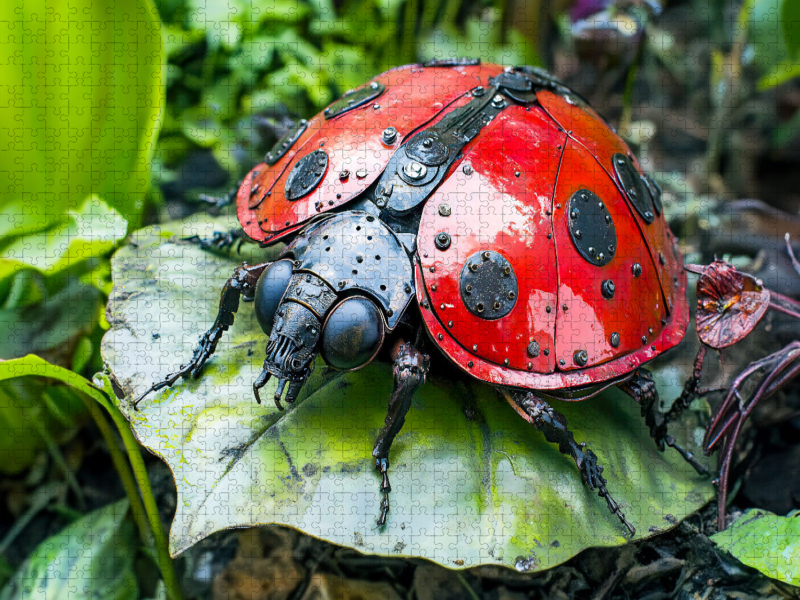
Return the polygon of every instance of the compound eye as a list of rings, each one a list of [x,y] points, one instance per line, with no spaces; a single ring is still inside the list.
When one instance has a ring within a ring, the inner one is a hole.
[[[380,310],[373,302],[362,296],[354,296],[344,300],[335,307],[326,320],[323,331],[321,354],[327,365],[340,370],[355,370],[369,363],[381,347],[385,333],[384,323]]]
[[[254,304],[254,310],[258,321],[264,332],[269,335],[273,326],[276,311],[289,284],[292,274],[292,260],[284,259],[271,264],[260,276],[256,285]]]

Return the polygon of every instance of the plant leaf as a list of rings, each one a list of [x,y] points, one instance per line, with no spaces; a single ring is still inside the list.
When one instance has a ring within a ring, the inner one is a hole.
[[[164,94],[161,82],[163,47],[157,14],[148,0],[52,0],[44,11],[41,3],[22,0],[8,0],[0,3],[0,32],[4,56],[15,58],[0,62],[0,195],[0,223],[19,223],[29,231],[40,230],[58,220],[65,211],[76,208],[90,193],[98,194],[135,224],[139,222],[144,194],[149,184],[149,160],[153,151]]]
[[[17,600],[40,598],[69,598],[75,600],[101,598],[109,600],[132,600],[138,597],[138,588],[133,569],[137,540],[133,525],[125,519],[129,502],[125,499],[95,511],[74,522],[59,533],[42,542],[14,575],[7,586],[0,595],[0,600]]]
[[[749,509],[726,530],[711,536],[712,541],[743,563],[760,571],[767,576],[800,587],[800,512],[796,511],[784,517],[759,509]]]
[[[171,468],[178,488],[177,512],[170,533],[170,551],[177,554],[216,530],[262,523],[282,523],[336,543],[375,554],[421,556],[450,567],[491,563],[542,569],[558,564],[589,546],[611,546],[627,543],[621,526],[602,500],[585,488],[574,463],[542,438],[485,384],[460,377],[439,357],[425,386],[420,390],[391,454],[392,507],[385,530],[375,526],[381,497],[370,451],[384,418],[393,380],[389,364],[375,364],[353,373],[330,373],[320,361],[291,411],[279,412],[273,405],[256,405],[250,388],[261,367],[266,339],[246,302],[198,380],[179,381],[174,387],[146,397],[137,413],[131,409],[131,398],[190,358],[196,341],[215,318],[220,288],[243,259],[252,265],[275,257],[276,251],[252,248],[247,255],[226,257],[202,251],[178,238],[230,228],[236,221],[200,217],[141,230],[111,259],[114,287],[107,310],[112,327],[102,342],[103,357],[126,396],[119,404],[141,442],[164,459]],[[636,403],[616,390],[584,403],[557,402],[579,440],[586,441],[604,464],[612,493],[643,537],[668,529],[712,496],[710,481],[697,477],[676,453],[659,454],[643,423]],[[661,380],[669,380],[670,394],[679,392],[683,375],[664,368]],[[674,428],[683,441],[692,430],[690,426]],[[261,394],[270,398],[270,385]]]

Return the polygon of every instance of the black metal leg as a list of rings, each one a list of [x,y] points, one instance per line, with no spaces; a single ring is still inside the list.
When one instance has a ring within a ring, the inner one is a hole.
[[[211,196],[205,194],[201,194],[197,197],[200,201],[205,202],[211,205],[211,210],[215,213],[234,202],[241,184],[240,182],[239,184],[232,188],[228,193],[221,197]]]
[[[620,507],[612,497],[606,486],[607,482],[602,475],[603,466],[597,464],[597,456],[590,450],[586,449],[586,444],[576,442],[572,433],[568,428],[566,418],[542,399],[529,392],[524,391],[501,389],[501,394],[524,419],[544,434],[546,441],[557,444],[560,452],[572,458],[578,467],[584,482],[591,490],[598,490],[598,495],[606,500],[610,512],[617,516],[633,536],[636,531],[632,524],[627,520]]]
[[[701,475],[709,475],[708,469],[696,460],[691,452],[679,445],[673,437],[668,434],[667,422],[673,420],[691,403],[699,384],[699,374],[688,381],[681,396],[675,403],[681,403],[666,415],[659,410],[659,398],[657,389],[651,373],[644,369],[638,369],[631,378],[618,386],[641,405],[641,411],[651,435],[659,450],[663,452],[667,446],[672,447]],[[701,369],[704,352],[699,352],[698,357]],[[697,368],[698,359],[694,363]]]
[[[211,328],[202,335],[194,351],[191,361],[173,373],[169,374],[149,388],[134,401],[133,407],[138,410],[138,405],[149,393],[171,386],[181,378],[189,375],[193,378],[197,377],[206,361],[213,354],[222,335],[234,322],[235,314],[239,306],[240,299],[243,295],[245,300],[252,300],[255,293],[255,286],[260,275],[271,263],[268,262],[253,266],[249,266],[245,263],[241,267],[237,267],[231,277],[224,286],[221,295],[217,316]]]
[[[182,240],[198,244],[201,249],[221,251],[231,248],[238,243],[237,248],[237,252],[240,250],[243,243],[249,239],[242,228],[234,228],[226,232],[214,231],[211,238],[202,238],[198,235],[182,238]]]
[[[379,526],[385,524],[387,514],[389,510],[389,494],[391,486],[388,476],[388,470],[389,464],[388,457],[391,446],[396,436],[404,424],[405,417],[410,407],[413,393],[424,383],[429,366],[429,357],[418,351],[412,344],[400,341],[395,347],[392,354],[394,361],[394,390],[389,400],[388,409],[384,427],[380,431],[372,453],[375,460],[376,468],[382,475],[381,489],[383,496],[381,503],[381,513],[377,522]]]

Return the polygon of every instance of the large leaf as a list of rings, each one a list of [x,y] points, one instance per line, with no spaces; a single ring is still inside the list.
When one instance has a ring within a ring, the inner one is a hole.
[[[49,0],[45,2],[6,0],[0,3],[0,32],[5,60],[0,61],[0,237],[7,232],[4,224],[12,223],[16,233],[38,230],[58,219],[66,210],[77,207],[89,194],[97,193],[135,223],[139,221],[144,194],[149,184],[149,159],[153,149],[164,94],[161,83],[163,57],[161,33],[156,13],[148,0]]]
[[[133,570],[137,539],[133,524],[125,520],[129,502],[125,499],[88,514],[58,533],[42,542],[14,575],[8,585],[0,594],[0,600],[22,600],[40,598],[67,598],[74,600],[101,598],[105,600],[123,600],[138,598],[137,582]]]
[[[712,540],[723,549],[727,551],[743,563],[760,571],[770,577],[795,585],[800,587],[800,512],[796,511],[787,516],[776,515],[761,509],[752,509],[747,511],[727,529],[712,536]]]
[[[267,260],[271,252],[254,248],[246,256],[220,257],[179,241],[179,237],[228,229],[233,221],[196,219],[141,230],[113,258],[114,287],[107,310],[112,327],[103,340],[102,355],[126,395],[119,403],[142,443],[163,458],[172,469],[178,490],[177,510],[170,534],[171,551],[177,554],[216,530],[260,523],[285,523],[318,537],[370,553],[421,556],[451,567],[495,563],[539,570],[560,563],[586,547],[624,544],[627,540],[620,525],[601,499],[584,487],[574,464],[522,420],[490,387],[476,381],[450,379],[442,373],[443,360],[437,361],[428,382],[420,391],[391,453],[392,507],[385,529],[375,526],[380,504],[379,481],[371,457],[372,443],[383,422],[393,379],[389,365],[375,364],[356,373],[330,374],[320,362],[292,410],[280,413],[273,405],[255,405],[250,385],[260,371],[266,339],[247,304],[242,304],[237,319],[200,377],[147,397],[135,413],[129,401],[155,380],[187,361],[197,340],[214,319],[220,288],[238,263]],[[579,439],[588,442],[605,465],[610,489],[638,530],[638,539],[668,528],[707,501],[712,492],[709,481],[698,477],[675,453],[659,454],[638,414],[639,407],[619,391],[612,391],[588,402],[559,404]],[[668,395],[681,389],[677,375],[670,372]],[[683,439],[692,429],[688,427],[675,433]]]

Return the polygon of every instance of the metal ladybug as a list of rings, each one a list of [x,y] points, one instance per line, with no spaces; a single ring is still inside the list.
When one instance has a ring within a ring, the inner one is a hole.
[[[638,402],[659,450],[671,445],[702,474],[707,471],[667,433],[667,424],[684,410],[693,394],[685,392],[665,415],[659,412],[654,378],[641,366],[680,342],[687,328],[686,278],[677,244],[662,214],[661,192],[613,130],[574,92],[543,70],[529,67],[506,68],[466,59],[398,67],[349,92],[311,120],[298,122],[245,178],[236,195],[238,217],[246,237],[265,246],[279,242],[288,244],[276,262],[238,267],[223,288],[216,322],[201,338],[190,362],[139,396],[173,384],[182,376],[196,377],[233,320],[241,299],[253,302],[258,320],[268,338],[262,372],[252,386],[256,395],[272,376],[279,380],[274,403],[293,402],[307,379],[318,353],[331,368],[355,371],[383,352],[394,362],[395,387],[373,454],[384,494],[378,524],[384,524],[389,508],[389,452],[409,409],[413,392],[424,383],[430,362],[426,351],[438,350],[466,374],[493,385],[522,417],[576,462],[584,482],[601,496],[633,535],[635,531],[609,493],[595,454],[573,438],[564,417],[549,405],[546,398],[582,401],[615,384]]]

